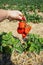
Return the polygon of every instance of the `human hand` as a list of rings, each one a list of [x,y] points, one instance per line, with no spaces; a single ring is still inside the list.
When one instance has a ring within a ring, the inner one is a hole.
[[[9,10],[8,13],[8,19],[11,20],[26,20],[25,16],[23,16],[23,15],[20,11],[16,10]]]

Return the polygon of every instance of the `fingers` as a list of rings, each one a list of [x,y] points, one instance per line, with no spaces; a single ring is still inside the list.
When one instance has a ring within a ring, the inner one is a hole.
[[[15,17],[10,17],[9,20],[17,20],[22,21],[26,21],[26,18],[23,16],[19,16],[18,14],[18,16],[14,18]]]
[[[9,19],[10,21],[14,20],[18,20],[21,21],[22,19],[22,17],[20,16],[16,16],[18,17],[13,18],[15,17],[10,17]]]
[[[26,18],[19,10],[19,15],[20,19],[25,21],[26,19]]]
[[[19,16],[14,19],[16,20],[20,20],[21,21],[22,20],[22,16]]]
[[[24,15],[20,12],[19,11],[19,16],[23,16]]]
[[[24,16],[20,16],[23,18],[20,20],[26,21],[26,17]]]
[[[19,11],[19,16],[23,17],[22,18],[22,20],[26,21],[26,17],[20,12]]]
[[[26,21],[26,17],[19,11],[15,10],[11,11],[9,11],[9,14],[8,12],[10,20],[15,20],[13,19],[17,20],[21,20]]]
[[[23,15],[20,11],[16,10],[14,10],[12,11],[20,15],[20,16],[24,16]]]
[[[18,19],[22,20],[22,16],[18,16]]]

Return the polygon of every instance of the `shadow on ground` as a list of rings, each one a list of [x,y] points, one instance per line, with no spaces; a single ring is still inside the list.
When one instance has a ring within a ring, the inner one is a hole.
[[[0,53],[0,65],[14,65],[11,60],[10,61],[11,55],[10,54],[6,54]]]

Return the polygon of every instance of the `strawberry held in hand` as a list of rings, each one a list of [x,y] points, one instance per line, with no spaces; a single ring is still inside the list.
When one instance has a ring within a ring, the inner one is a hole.
[[[25,33],[28,34],[31,29],[31,26],[27,25],[26,25],[25,29]]]
[[[25,33],[24,32],[24,28],[19,28],[18,26],[17,31],[19,34]]]
[[[25,28],[26,24],[25,22],[19,22],[19,28]]]
[[[18,25],[20,26],[17,28],[17,32],[20,34],[22,34],[22,37],[25,38],[31,29],[31,26],[27,25],[26,22],[22,22],[24,21],[20,22],[19,23]]]

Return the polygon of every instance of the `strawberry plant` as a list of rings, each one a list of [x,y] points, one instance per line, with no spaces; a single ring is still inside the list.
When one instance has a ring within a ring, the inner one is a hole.
[[[42,52],[43,50],[43,38],[42,38],[35,34],[31,34],[27,35],[27,39],[23,41],[25,41],[25,43],[23,44],[21,44],[20,40],[14,37],[13,37],[11,32],[7,33],[0,34],[0,52],[5,53],[10,53],[10,54],[15,50],[19,53],[21,53],[26,51],[30,52],[28,51],[33,52],[34,52],[39,54],[41,50]]]
[[[23,49],[19,39],[18,39],[14,37],[13,37],[11,32],[3,34],[2,33],[1,40],[2,40],[0,46],[0,51],[6,53],[12,53],[13,50],[15,50],[19,52],[19,53],[23,52]]]
[[[26,51],[28,51],[33,52],[33,51],[37,53],[39,53],[42,49],[43,51],[43,38],[40,38],[40,36],[34,34],[30,34],[29,33],[28,38],[26,41],[27,46]]]
[[[36,9],[34,5],[30,5],[29,9],[30,11],[34,11],[35,13],[35,9]]]
[[[38,15],[35,13],[32,15],[29,14],[28,18],[29,16],[28,20],[34,23],[36,23],[43,22],[43,20],[42,16]]]

